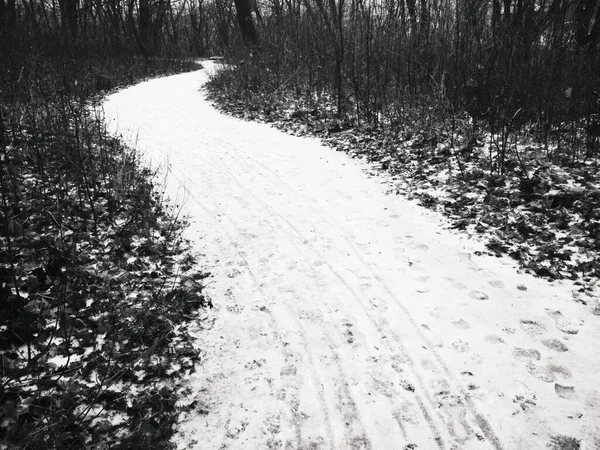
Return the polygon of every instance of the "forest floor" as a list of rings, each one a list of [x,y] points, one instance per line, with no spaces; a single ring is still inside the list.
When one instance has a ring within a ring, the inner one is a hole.
[[[181,232],[186,228],[178,210],[163,203],[161,182],[153,171],[141,165],[137,151],[108,136],[102,117],[93,107],[97,98],[87,91],[77,96],[51,95],[60,83],[50,76],[43,79],[56,82],[38,97],[33,87],[27,100],[2,103],[0,113],[0,158],[2,243],[0,277],[0,449],[129,448],[168,448],[176,417],[175,404],[178,379],[199,361],[201,351],[194,347],[186,323],[195,320],[198,309],[211,305],[202,292],[205,273],[198,271],[198,264]],[[133,64],[127,59],[124,69],[116,64],[107,72],[114,87],[159,74],[188,71],[197,64],[174,62]],[[82,87],[84,80],[65,76],[76,87]],[[86,79],[92,71],[81,70]]]
[[[317,139],[291,136],[265,124],[245,121],[219,113],[207,98],[206,84],[215,65],[206,61],[205,70],[148,81],[110,96],[104,104],[111,131],[127,137],[165,173],[167,195],[189,216],[188,237],[215,279],[205,287],[215,309],[203,312],[195,330],[188,330],[204,353],[202,368],[187,376],[187,388],[177,406],[182,412],[175,442],[182,449],[503,449],[591,449],[600,447],[600,390],[597,381],[600,357],[600,315],[590,272],[594,270],[593,253],[582,252],[575,262],[591,269],[572,280],[551,275],[552,281],[519,270],[513,258],[491,255],[485,241],[452,229],[453,222],[395,193],[412,177],[376,174],[371,164],[322,145]],[[364,142],[351,148],[380,148],[371,138],[346,132],[336,143]],[[463,189],[452,195],[477,213],[481,191],[475,197]],[[562,237],[545,222],[542,227],[546,243]],[[424,160],[420,172],[432,176],[436,174]],[[549,192],[535,194],[540,202],[549,201]],[[378,165],[397,166],[395,157],[385,164],[377,157]],[[551,179],[552,172],[540,172],[539,179]],[[597,188],[588,173],[581,176]],[[242,116],[241,104],[233,108]]]

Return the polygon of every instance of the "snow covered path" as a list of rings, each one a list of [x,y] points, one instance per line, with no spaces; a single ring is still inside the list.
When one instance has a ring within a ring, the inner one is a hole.
[[[312,140],[288,136],[266,125],[245,122],[217,113],[204,98],[201,86],[207,79],[206,70],[153,80],[111,95],[104,106],[111,128],[133,139],[156,163],[170,163],[168,191],[191,217],[189,236],[214,276],[208,291],[216,306],[199,325],[198,344],[206,353],[203,365],[190,378],[190,394],[184,401],[192,410],[184,415],[176,441],[180,449],[521,449],[570,448],[566,436],[581,440],[581,448],[600,449],[600,318],[572,300],[570,286],[518,274],[509,260],[474,255],[479,245],[444,229],[439,217],[399,197],[386,195],[386,179],[365,174],[365,166]]]

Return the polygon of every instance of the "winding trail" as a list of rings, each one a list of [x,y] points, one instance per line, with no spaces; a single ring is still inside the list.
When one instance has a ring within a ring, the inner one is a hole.
[[[167,193],[192,219],[187,235],[214,277],[207,289],[216,307],[202,316],[194,330],[205,361],[189,379],[190,390],[180,404],[190,410],[183,413],[175,441],[180,449],[494,449],[498,450],[559,448],[570,437],[581,441],[582,449],[600,449],[600,318],[572,300],[570,284],[550,283],[517,272],[510,260],[475,255],[482,245],[447,230],[439,217],[397,196],[386,195],[389,179],[367,175],[364,164],[320,145],[316,140],[288,136],[268,126],[224,116],[211,107],[201,88],[214,64],[205,61],[205,70],[148,81],[110,96],[104,105],[110,129],[124,135],[157,164],[169,165]]]

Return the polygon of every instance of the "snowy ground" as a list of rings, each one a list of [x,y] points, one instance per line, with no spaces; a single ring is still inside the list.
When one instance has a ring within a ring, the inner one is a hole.
[[[207,290],[216,306],[198,324],[198,344],[206,353],[202,367],[189,377],[190,390],[180,404],[188,410],[182,416],[176,443],[180,449],[557,449],[600,449],[600,318],[572,299],[572,286],[566,282],[549,283],[517,272],[511,260],[476,255],[483,245],[445,229],[445,223],[437,215],[397,196],[386,195],[387,179],[366,175],[364,164],[320,145],[316,140],[288,136],[264,124],[246,122],[217,113],[204,98],[202,87],[214,65],[205,61],[206,70],[149,81],[110,96],[104,106],[113,131],[124,133],[158,164],[169,163],[168,191],[192,218],[188,234],[214,276]]]

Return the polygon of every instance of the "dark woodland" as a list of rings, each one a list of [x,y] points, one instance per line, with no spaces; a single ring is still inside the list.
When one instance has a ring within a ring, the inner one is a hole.
[[[212,306],[202,292],[205,277],[182,236],[185,225],[176,208],[165,206],[156,173],[142,165],[138,153],[107,133],[98,107],[105,94],[148,78],[198,69],[198,58],[218,57],[227,63],[208,88],[217,107],[236,116],[268,122],[291,133],[318,136],[336,149],[367,160],[397,180],[397,191],[449,216],[456,229],[485,235],[491,255],[509,254],[526,270],[551,280],[566,278],[577,281],[583,293],[600,273],[600,183],[600,0],[189,0],[0,0],[0,446],[8,448],[168,448],[176,418],[177,380],[201,359],[183,325],[200,309]],[[426,192],[432,186],[450,192],[442,200]],[[167,370],[178,360],[178,372]]]

